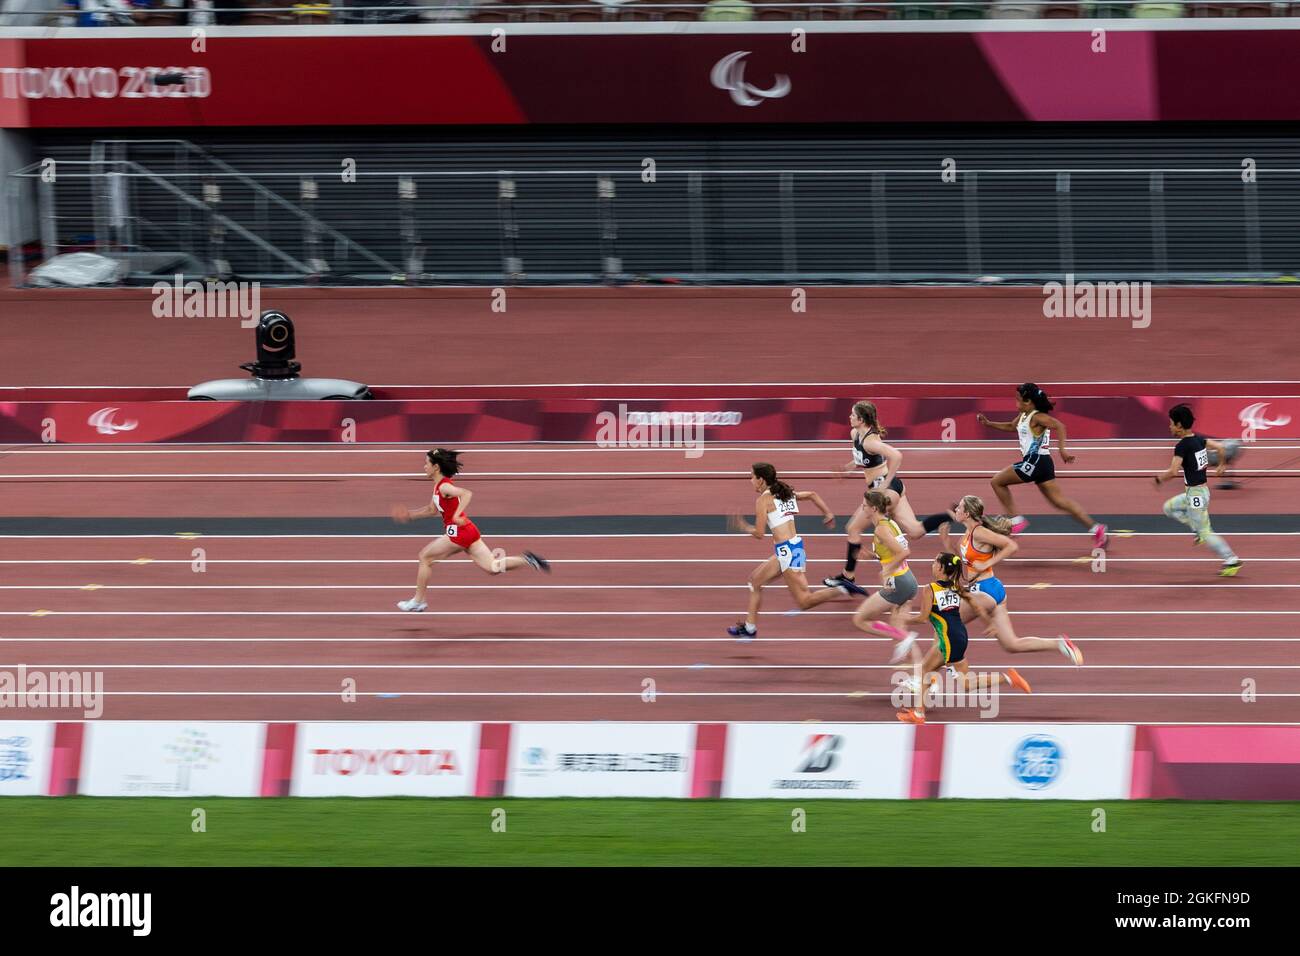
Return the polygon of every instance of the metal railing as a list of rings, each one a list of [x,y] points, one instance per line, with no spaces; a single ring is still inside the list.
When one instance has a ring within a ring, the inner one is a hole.
[[[44,181],[37,166],[12,175],[7,198],[19,203],[23,190],[38,190],[43,257],[73,250],[185,252],[210,264],[216,274],[285,282],[467,283],[680,281],[695,282],[778,282],[1039,281],[1064,275],[1161,281],[1271,278],[1300,272],[1300,168],[1259,168],[1246,177],[1241,168],[962,169],[947,178],[937,169],[877,168],[673,169],[603,168],[535,170],[357,170],[349,180],[336,170],[272,169],[251,174],[211,164],[202,169],[142,165],[135,160],[102,158],[96,163],[60,164],[55,182]]]
[[[0,9],[0,22],[14,25],[115,26],[325,24],[373,24],[401,22],[627,22],[666,20],[734,22],[769,19],[824,20],[1051,18],[1289,17],[1300,13],[1300,4],[1282,0],[1226,0],[1222,2],[1162,2],[1158,0],[1092,0],[1088,3],[1059,0],[942,0],[790,2],[782,0],[713,0],[709,2],[664,2],[660,0],[605,0],[601,2],[528,2],[451,0],[441,3],[420,2],[379,4],[366,0],[356,3],[301,2],[270,5],[254,0],[243,6],[217,0],[156,0],[150,8],[133,7],[123,0],[94,0],[78,9],[54,0],[39,0],[33,5]]]

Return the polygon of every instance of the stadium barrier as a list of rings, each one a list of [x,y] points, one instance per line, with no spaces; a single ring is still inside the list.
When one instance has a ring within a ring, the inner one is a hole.
[[[70,722],[0,721],[0,795],[179,796],[345,796],[783,798],[921,799],[926,798],[1300,800],[1300,725],[1184,725],[959,723],[913,726],[900,724],[714,723],[229,722],[117,721]]]
[[[855,397],[800,398],[620,399],[565,398],[316,402],[205,402],[168,401],[88,402],[0,401],[0,441],[7,444],[72,443],[136,444],[158,442],[423,442],[445,444],[472,442],[592,442],[620,447],[677,447],[682,439],[698,441],[840,441]],[[1167,409],[1180,401],[1193,406],[1199,431],[1221,438],[1300,438],[1300,399],[1292,395],[1201,396],[1151,395],[1107,397],[1060,396],[1056,414],[1069,414],[1070,436],[1075,439],[1168,439]],[[874,399],[893,439],[947,441],[998,436],[973,424],[976,412],[1015,417],[1007,398],[953,397],[880,397]]]

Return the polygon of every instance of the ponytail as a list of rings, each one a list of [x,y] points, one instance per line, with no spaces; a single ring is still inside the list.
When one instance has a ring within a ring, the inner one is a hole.
[[[967,514],[977,521],[984,527],[1000,535],[1009,536],[1012,528],[1012,522],[1008,517],[1000,515],[994,516],[986,516],[984,502],[979,496],[968,495],[961,498],[961,504]]]
[[[961,582],[964,563],[961,557],[949,552],[942,552],[936,556],[936,562],[940,565],[943,575],[941,581],[949,588],[956,591],[962,600],[970,602],[970,589]]]
[[[752,467],[752,474],[761,480],[767,485],[767,489],[775,499],[786,501],[793,499],[795,495],[794,489],[779,479],[775,467],[768,463],[755,463]]]
[[[1023,400],[1031,402],[1038,412],[1050,412],[1055,408],[1054,403],[1050,401],[1045,391],[1036,384],[1031,382],[1026,382],[1017,388],[1017,393]]]
[[[853,407],[854,414],[868,425],[868,433],[874,432],[882,441],[887,435],[887,430],[880,425],[875,404],[869,401],[864,400],[856,403]]]
[[[449,449],[439,448],[427,453],[427,457],[430,463],[438,467],[444,476],[450,478],[455,476],[461,469],[461,464],[458,459],[459,452]]]

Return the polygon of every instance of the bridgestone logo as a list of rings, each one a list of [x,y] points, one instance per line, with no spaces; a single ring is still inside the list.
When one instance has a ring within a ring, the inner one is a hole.
[[[648,412],[628,411],[626,422],[630,425],[650,425],[654,426],[673,425],[690,425],[721,426],[740,425],[743,413],[731,411],[682,412]]]
[[[811,780],[789,779],[778,779],[773,781],[773,789],[786,790],[849,790],[858,789],[860,781],[852,780]]]

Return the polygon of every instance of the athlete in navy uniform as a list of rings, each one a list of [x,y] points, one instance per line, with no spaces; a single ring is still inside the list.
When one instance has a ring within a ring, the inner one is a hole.
[[[1217,456],[1216,476],[1222,476],[1229,456],[1223,443],[1207,438],[1191,430],[1195,420],[1191,408],[1184,403],[1169,409],[1170,434],[1178,439],[1170,466],[1153,480],[1157,486],[1170,479],[1181,469],[1186,487],[1184,492],[1166,501],[1163,509],[1165,514],[1192,529],[1196,545],[1207,544],[1224,562],[1219,575],[1227,577],[1235,576],[1243,564],[1223,538],[1212,530],[1209,514],[1209,492],[1207,474],[1211,451]]]

